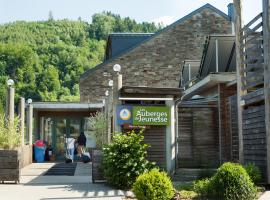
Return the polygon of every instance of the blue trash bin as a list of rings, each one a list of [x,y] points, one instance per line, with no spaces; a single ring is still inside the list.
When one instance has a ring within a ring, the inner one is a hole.
[[[45,155],[45,151],[46,147],[44,146],[45,147],[41,147],[35,146],[34,149],[35,154],[35,158],[36,162],[44,162]]]

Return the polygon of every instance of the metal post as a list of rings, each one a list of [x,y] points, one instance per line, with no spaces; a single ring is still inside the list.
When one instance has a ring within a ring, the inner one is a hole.
[[[189,82],[191,79],[191,66],[192,65],[188,64],[188,68],[189,76]]]
[[[25,99],[22,97],[20,97],[19,110],[19,115],[20,125],[21,139],[21,143],[22,147],[24,144],[24,140],[26,139],[24,139],[25,135],[24,137],[25,121]]]
[[[114,78],[114,83],[117,83],[113,85],[113,132],[120,132],[121,130],[120,126],[117,123],[117,117],[116,108],[119,103],[120,103],[119,100],[119,91],[122,87],[122,76],[121,74],[117,74],[117,77]]]
[[[219,72],[219,60],[218,56],[219,48],[218,39],[215,40],[216,50],[216,72]]]
[[[33,106],[32,104],[28,104],[27,111],[27,133],[29,137],[29,145],[32,145],[33,141],[32,128],[33,128],[32,123],[33,125]]]
[[[7,103],[8,101],[7,108],[7,115],[9,122],[9,123],[13,123],[14,119],[14,101],[15,89],[13,87],[9,87],[8,90],[8,99]]]

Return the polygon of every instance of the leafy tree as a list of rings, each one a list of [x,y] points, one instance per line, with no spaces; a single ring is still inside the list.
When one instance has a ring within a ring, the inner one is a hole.
[[[73,101],[79,100],[79,92],[78,85],[79,79],[82,73],[102,62],[104,57],[104,52],[107,36],[111,32],[155,32],[160,28],[151,23],[138,23],[129,17],[123,18],[119,15],[108,12],[104,12],[93,15],[92,23],[90,24],[81,20],[76,21],[66,20],[53,20],[52,12],[50,12],[48,21],[30,22],[19,21],[2,25],[0,25],[0,93],[1,97],[0,102],[0,111],[4,107],[6,92],[6,80],[10,78],[14,79],[16,90],[16,99],[21,96],[35,100],[50,101],[54,100]]]

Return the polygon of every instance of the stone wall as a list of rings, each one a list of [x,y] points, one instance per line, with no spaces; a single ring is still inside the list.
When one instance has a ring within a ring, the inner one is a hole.
[[[95,68],[91,73],[85,73],[80,80],[80,92],[81,102],[100,102],[105,96],[105,92],[108,88],[108,80],[111,79],[114,74],[112,69],[113,65],[117,63],[121,65],[122,67],[121,73],[123,74],[123,85],[134,86],[167,87],[179,87],[181,68],[184,60],[200,60],[202,56],[206,36],[210,34],[230,34],[232,29],[230,21],[213,10],[208,8],[205,8],[184,20],[180,20],[173,25],[166,28],[152,38],[132,49],[128,52]],[[106,71],[108,76],[103,76]]]

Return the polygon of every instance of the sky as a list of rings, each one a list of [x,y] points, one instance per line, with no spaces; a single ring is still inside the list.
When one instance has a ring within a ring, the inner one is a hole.
[[[63,19],[65,18],[75,20],[77,20],[80,16],[84,21],[91,22],[91,16],[96,13],[104,11],[111,11],[112,13],[119,14],[123,17],[129,17],[139,22],[147,21],[148,22],[162,22],[166,25],[168,25],[207,3],[211,4],[227,14],[227,5],[234,0],[0,0],[0,24],[21,20],[28,21],[33,21],[48,20],[49,12],[52,11],[54,19]],[[243,5],[244,15],[244,23],[249,21],[261,11],[261,0],[244,0],[245,4]]]

